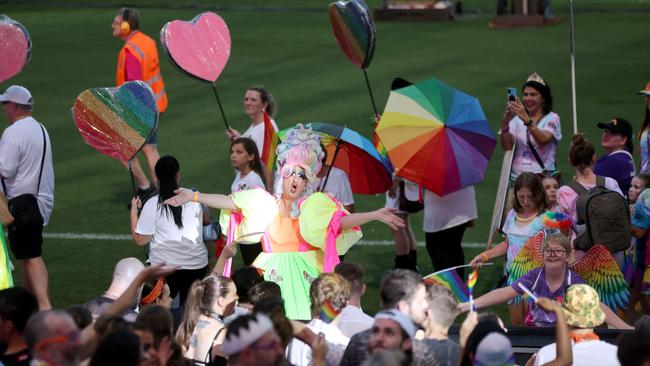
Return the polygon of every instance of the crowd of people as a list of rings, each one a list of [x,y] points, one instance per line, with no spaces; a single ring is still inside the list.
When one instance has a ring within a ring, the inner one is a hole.
[[[43,226],[47,224],[53,207],[54,177],[50,141],[46,128],[32,117],[33,101],[28,89],[13,85],[0,95],[3,111],[10,124],[0,139],[0,174],[8,205],[0,215],[7,230],[10,247],[20,269],[22,287],[12,287],[9,279],[0,291],[0,365],[353,365],[511,365],[516,357],[504,323],[497,315],[477,310],[507,302],[511,325],[556,328],[555,342],[539,349],[527,364],[641,365],[650,363],[650,248],[647,244],[650,226],[650,139],[650,82],[640,93],[646,96],[645,116],[639,135],[641,170],[637,173],[633,158],[634,136],[632,124],[620,116],[596,126],[603,130],[601,145],[605,154],[597,159],[595,146],[581,134],[573,135],[568,158],[575,171],[570,181],[563,182],[555,160],[562,135],[559,115],[554,112],[550,87],[540,75],[532,73],[521,89],[523,99],[513,96],[507,102],[499,132],[502,149],[514,151],[502,232],[505,240],[468,261],[476,269],[497,257],[504,257],[504,280],[496,289],[468,302],[460,302],[446,286],[426,284],[418,272],[415,241],[407,215],[423,209],[426,247],[436,271],[465,264],[461,237],[477,216],[474,186],[441,196],[396,176],[383,207],[369,212],[356,212],[347,173],[329,164],[319,134],[300,124],[288,130],[276,150],[276,171],[272,171],[261,156],[268,142],[265,129],[278,127],[272,118],[278,108],[271,94],[262,86],[251,86],[244,96],[244,110],[252,125],[243,133],[229,128],[230,155],[235,177],[229,193],[215,195],[182,187],[180,162],[171,155],[159,156],[154,134],[144,147],[151,178],[136,163],[129,166],[139,187],[129,207],[131,235],[136,245],[146,246],[147,262],[127,257],[116,263],[111,284],[102,295],[64,310],[51,310],[47,270],[41,257]],[[117,86],[131,80],[143,80],[153,89],[161,114],[168,105],[154,41],[139,30],[138,11],[121,8],[113,22],[113,35],[125,41],[118,58]],[[379,290],[381,311],[366,315],[360,304],[366,290],[364,265],[345,261],[345,254],[361,237],[361,226],[376,220],[391,228],[395,242],[395,268],[384,273]],[[619,346],[599,340],[596,329],[606,323],[611,328],[628,329]],[[227,240],[216,252],[216,263],[210,267],[206,241],[223,237]],[[448,333],[457,316],[468,311],[457,338]],[[240,251],[245,266],[233,269],[231,260]],[[209,207],[221,210],[219,220],[210,218]],[[396,78],[395,89],[411,84]],[[466,274],[463,268],[456,269],[460,279]]]

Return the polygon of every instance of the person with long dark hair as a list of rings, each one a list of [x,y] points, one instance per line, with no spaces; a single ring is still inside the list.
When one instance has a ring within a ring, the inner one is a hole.
[[[523,102],[517,97],[509,101],[503,116],[500,133],[502,146],[505,151],[515,149],[510,178],[511,183],[523,172],[541,173],[556,170],[556,152],[558,144],[562,137],[561,131],[560,118],[553,110],[553,100],[549,86],[538,74],[532,73],[522,88]]]
[[[171,156],[165,156],[160,158],[155,167],[155,172],[159,181],[159,194],[151,198],[143,205],[138,197],[133,198],[131,208],[131,233],[135,243],[142,246],[150,243],[149,257],[148,262],[155,264],[164,263],[171,266],[179,267],[179,270],[165,278],[170,290],[171,299],[180,294],[181,305],[185,302],[188,290],[194,281],[202,279],[206,271],[208,263],[208,255],[206,246],[203,242],[202,229],[202,208],[200,204],[195,202],[190,202],[174,207],[163,202],[174,196],[174,190],[179,189],[180,173],[180,166],[177,160]],[[139,219],[137,212],[138,207],[142,208]]]
[[[259,152],[255,143],[252,139],[245,137],[241,137],[231,141],[230,150],[231,165],[235,168],[236,172],[235,178],[231,186],[231,193],[249,189],[259,188],[266,189],[266,184],[261,160]]]
[[[277,105],[273,96],[263,85],[254,85],[247,88],[244,98],[244,111],[251,123],[245,132],[241,133],[233,128],[229,128],[226,132],[226,134],[230,140],[234,140],[240,137],[247,137],[254,141],[261,156],[264,150],[265,122],[266,118],[277,133],[278,129],[273,117],[277,111]],[[263,166],[264,178],[268,190],[272,189],[273,174],[270,170]]]

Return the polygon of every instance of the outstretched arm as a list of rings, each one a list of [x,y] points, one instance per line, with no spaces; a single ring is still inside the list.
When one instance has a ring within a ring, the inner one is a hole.
[[[601,302],[600,306],[605,314],[605,322],[610,326],[616,329],[623,329],[634,330],[634,328],[621,319],[615,312],[611,310],[608,306]]]
[[[191,201],[202,203],[212,208],[221,209],[225,209],[233,211],[238,210],[231,198],[228,196],[220,194],[210,194],[202,193],[184,188],[180,188],[173,192],[177,194],[163,202],[173,206],[178,206]]]
[[[505,287],[493,290],[474,300],[474,304],[476,309],[483,308],[493,305],[505,303],[519,295],[511,286]],[[469,302],[465,302],[458,305],[458,309],[462,312],[469,311]]]
[[[372,221],[380,221],[389,226],[392,230],[397,230],[405,226],[404,220],[394,214],[395,209],[383,208],[378,210],[369,212],[354,213],[341,218],[341,229],[347,229],[365,224]]]

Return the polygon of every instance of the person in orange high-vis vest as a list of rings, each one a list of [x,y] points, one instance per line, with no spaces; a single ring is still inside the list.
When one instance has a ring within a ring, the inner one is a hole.
[[[116,87],[128,81],[137,80],[143,81],[151,87],[155,96],[160,114],[165,113],[168,103],[163,80],[160,70],[156,41],[139,30],[139,14],[135,9],[127,8],[121,8],[112,22],[113,36],[121,39],[125,42],[119,53],[116,72]],[[138,187],[138,194],[143,202],[155,193],[157,184],[154,167],[160,156],[156,147],[157,137],[156,131],[142,149],[147,161],[151,178],[151,183],[141,168],[138,159],[133,159],[131,168]],[[128,168],[127,163],[123,164]]]

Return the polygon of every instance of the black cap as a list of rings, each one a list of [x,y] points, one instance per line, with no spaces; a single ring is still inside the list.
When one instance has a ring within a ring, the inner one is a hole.
[[[633,152],[633,129],[629,121],[623,118],[617,117],[606,123],[601,122],[596,125],[600,128],[608,130],[612,133],[627,137],[626,149],[631,153]]]

